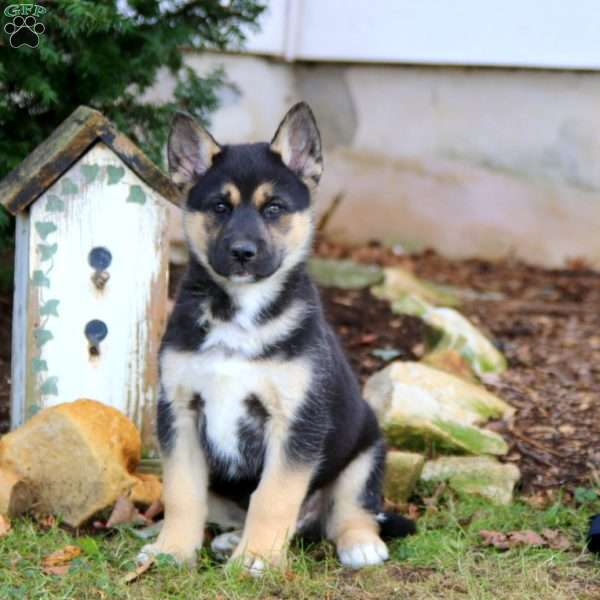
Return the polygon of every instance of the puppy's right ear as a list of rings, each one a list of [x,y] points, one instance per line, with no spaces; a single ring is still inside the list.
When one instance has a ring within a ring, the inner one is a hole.
[[[221,147],[207,131],[189,114],[182,112],[175,112],[169,135],[167,149],[169,171],[174,183],[183,188],[193,185],[211,166],[214,156],[221,151]]]

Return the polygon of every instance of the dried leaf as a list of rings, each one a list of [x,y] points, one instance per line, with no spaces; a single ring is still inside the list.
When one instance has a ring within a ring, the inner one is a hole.
[[[420,510],[418,506],[412,503],[408,504],[407,516],[412,520],[418,520],[421,515],[421,514]]]
[[[125,524],[146,524],[146,520],[143,515],[140,514],[131,500],[121,495],[117,500],[110,516],[106,524],[106,528],[110,528]]]
[[[531,530],[524,530],[505,533],[487,530],[481,530],[479,533],[482,538],[485,545],[490,545],[502,550],[506,550],[513,547],[524,546],[549,547],[555,549],[564,550],[570,547],[570,541],[562,534],[556,530],[544,529],[541,535]]]
[[[508,538],[510,547],[522,545],[527,546],[546,546],[546,541],[537,533],[530,530],[524,530],[522,531],[516,531],[508,533]]]
[[[42,529],[47,530],[53,528],[56,524],[56,518],[52,515],[37,515],[36,518],[37,523]]]
[[[44,574],[48,575],[65,576],[68,572],[70,568],[70,564],[63,564],[65,565],[48,566],[44,566],[42,570]]]
[[[551,502],[551,500],[545,492],[546,491],[540,491],[530,496],[521,498],[523,501],[533,508],[538,509],[546,509]]]
[[[155,563],[155,559],[156,558],[152,557],[142,563],[132,571],[131,571],[124,576],[121,583],[127,584],[134,581],[138,578],[144,573],[149,570],[151,566]]]
[[[570,540],[566,536],[560,532],[555,530],[549,529],[544,529],[541,533],[543,537],[547,540],[548,546],[553,549],[560,550],[566,550],[570,548],[571,544]]]
[[[6,536],[11,530],[11,525],[10,520],[6,517],[0,514],[0,538]]]
[[[164,506],[161,500],[155,500],[148,508],[144,514],[145,520],[152,521],[153,519],[164,511]]]
[[[42,559],[42,565],[44,568],[57,566],[61,565],[65,565],[81,554],[81,550],[78,546],[72,545],[66,545],[66,546],[50,554]]]
[[[484,545],[490,545],[495,547],[501,550],[508,550],[510,546],[508,542],[507,537],[504,533],[490,530],[480,530],[479,534],[483,541]]]
[[[477,382],[477,378],[469,364],[461,354],[455,350],[451,349],[444,349],[430,352],[424,357],[422,362],[433,367],[460,377],[466,381]]]

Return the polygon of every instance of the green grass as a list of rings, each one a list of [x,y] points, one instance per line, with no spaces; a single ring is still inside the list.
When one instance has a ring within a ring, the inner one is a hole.
[[[18,599],[195,599],[279,598],[374,599],[481,599],[548,600],[600,598],[600,560],[582,551],[589,515],[600,511],[598,499],[576,508],[558,503],[545,510],[537,510],[520,501],[507,508],[498,508],[476,500],[445,495],[436,510],[420,518],[418,535],[391,544],[392,559],[383,567],[370,568],[357,573],[339,568],[331,545],[324,543],[305,549],[294,547],[290,569],[285,573],[269,573],[261,579],[254,579],[237,570],[226,570],[214,562],[207,551],[202,552],[196,569],[179,568],[168,560],[162,560],[134,583],[122,583],[122,577],[134,567],[133,558],[143,543],[125,528],[107,536],[73,535],[58,526],[44,532],[30,519],[13,520],[13,532],[0,540],[0,596],[1,600]],[[503,531],[530,529],[540,532],[543,528],[558,529],[569,537],[573,547],[564,552],[541,548],[518,548],[503,552],[480,545],[479,530],[484,529]],[[67,544],[78,544],[83,550],[66,576],[44,576],[41,567],[41,558]]]

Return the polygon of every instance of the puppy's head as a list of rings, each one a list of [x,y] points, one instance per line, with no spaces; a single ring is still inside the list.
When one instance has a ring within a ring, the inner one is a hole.
[[[168,160],[172,179],[187,192],[184,214],[184,223],[190,249],[197,259],[219,277],[234,283],[249,283],[269,277],[279,270],[290,268],[304,259],[310,247],[313,227],[312,222],[311,191],[316,187],[322,172],[321,140],[314,117],[307,103],[298,103],[286,114],[270,143],[234,145],[221,145],[199,124],[186,113],[176,113],[168,140]]]

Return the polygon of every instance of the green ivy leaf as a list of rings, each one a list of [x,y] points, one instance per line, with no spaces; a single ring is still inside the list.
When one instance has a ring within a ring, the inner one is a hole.
[[[108,180],[108,185],[112,185],[117,183],[121,180],[125,173],[125,169],[121,166],[117,167],[109,165],[106,170],[107,170]]]
[[[55,232],[57,230],[57,226],[54,223],[46,221],[36,222],[35,225],[36,230],[42,239],[46,239],[48,235]]]
[[[48,196],[46,204],[46,210],[49,212],[60,212],[64,211],[64,206],[65,208],[64,202],[59,196],[52,194]]]
[[[43,371],[47,371],[48,370],[48,366],[46,361],[42,359],[35,357],[32,360],[31,367],[34,374],[36,374]]]
[[[54,376],[48,378],[41,384],[40,389],[40,393],[44,395],[58,395],[58,389],[57,385],[58,381],[58,377]]]
[[[53,339],[53,335],[51,331],[43,328],[36,328],[34,331],[34,336],[36,343],[37,347],[40,348],[49,341]]]
[[[146,201],[146,196],[144,191],[140,185],[131,185],[129,195],[125,201],[132,203],[137,203],[143,205]]]
[[[40,315],[45,316],[59,316],[57,309],[60,302],[58,299],[48,299],[43,305],[40,309]]]
[[[32,282],[34,286],[39,287],[50,287],[50,280],[45,274],[42,270],[34,270],[32,278]]]
[[[88,184],[92,183],[96,178],[100,170],[99,165],[93,164],[87,165],[85,164],[80,167],[80,169],[85,179]]]
[[[50,259],[57,251],[58,245],[55,243],[50,245],[48,244],[38,244],[37,249],[40,254],[40,260],[43,262]]]
[[[67,195],[73,195],[78,193],[78,188],[76,184],[68,177],[64,177],[62,180],[62,194]]]

